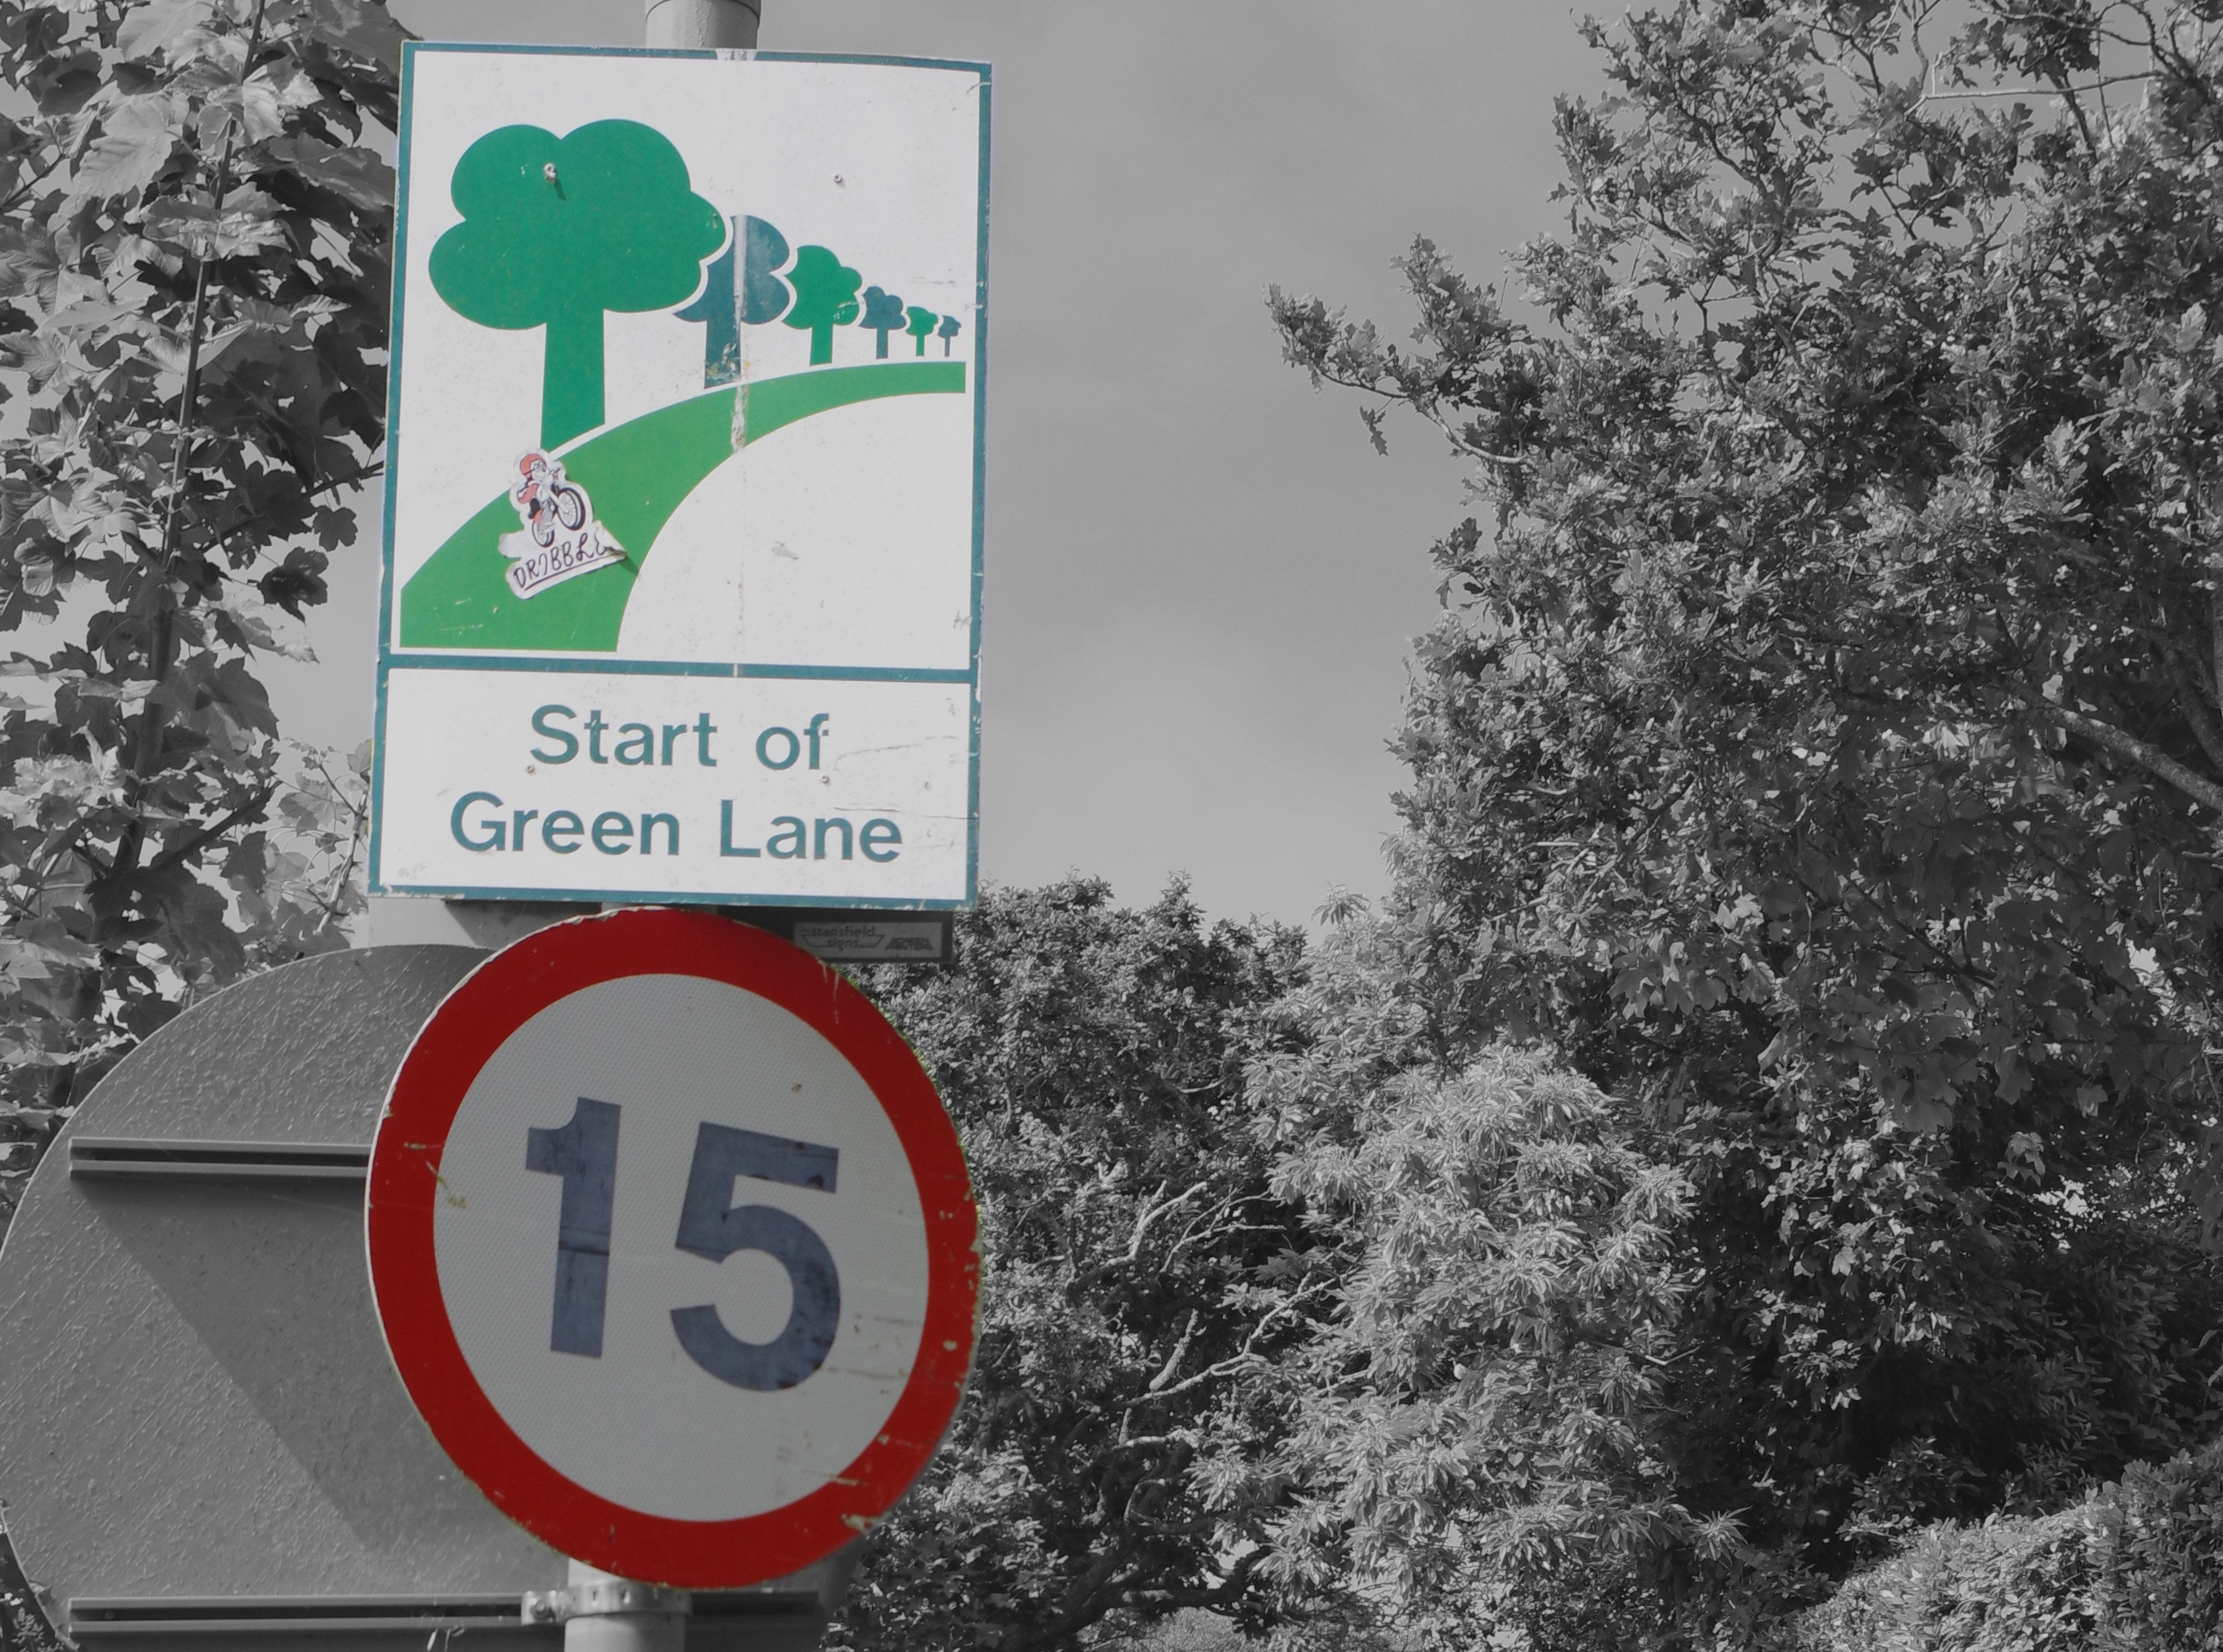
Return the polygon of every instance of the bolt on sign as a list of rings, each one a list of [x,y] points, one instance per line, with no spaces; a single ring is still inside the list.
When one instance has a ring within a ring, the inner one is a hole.
[[[975,894],[989,76],[981,64],[762,54],[510,48],[412,41],[406,48],[370,881],[378,893],[918,909],[967,907]]]

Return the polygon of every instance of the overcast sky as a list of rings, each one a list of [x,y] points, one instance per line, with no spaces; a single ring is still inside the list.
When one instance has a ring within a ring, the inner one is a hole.
[[[1122,900],[1146,900],[1181,870],[1212,914],[1305,919],[1336,883],[1377,894],[1400,770],[1386,752],[1405,690],[1407,644],[1436,610],[1429,544],[1464,514],[1461,466],[1414,424],[1393,425],[1390,457],[1371,453],[1348,394],[1312,391],[1281,359],[1263,304],[1269,283],[1319,293],[1402,334],[1411,313],[1389,261],[1418,232],[1438,240],[1470,274],[1498,280],[1508,249],[1555,224],[1552,97],[1597,86],[1598,72],[1563,0],[765,0],[765,49],[946,56],[991,61],[995,91],[981,849],[985,878],[1025,885],[1075,868],[1110,878]],[[311,627],[321,666],[272,672],[290,734],[350,747],[368,734],[376,560],[374,505],[356,554],[336,565],[333,601]],[[395,16],[427,38],[639,43],[640,0],[393,0]]]

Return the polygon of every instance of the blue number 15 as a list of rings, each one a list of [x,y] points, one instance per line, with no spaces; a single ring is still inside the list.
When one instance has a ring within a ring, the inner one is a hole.
[[[776,1207],[735,1203],[737,1181],[744,1177],[835,1193],[838,1150],[703,1121],[698,1128],[676,1247],[715,1262],[741,1251],[760,1251],[782,1264],[788,1274],[793,1299],[785,1328],[769,1343],[753,1343],[733,1336],[710,1303],[672,1309],[670,1319],[682,1349],[706,1372],[740,1389],[769,1392],[798,1385],[822,1366],[834,1340],[841,1313],[840,1278],[831,1252],[811,1226]],[[571,1121],[561,1127],[528,1130],[526,1169],[561,1177],[562,1189],[550,1346],[555,1352],[599,1358],[602,1352],[616,1160],[622,1108],[614,1104],[579,1097]]]

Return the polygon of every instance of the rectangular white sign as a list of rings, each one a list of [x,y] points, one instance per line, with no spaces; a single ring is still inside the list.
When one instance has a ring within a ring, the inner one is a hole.
[[[985,65],[737,54],[411,45],[406,47],[371,867],[374,892],[457,897],[956,909],[975,897],[989,79]]]

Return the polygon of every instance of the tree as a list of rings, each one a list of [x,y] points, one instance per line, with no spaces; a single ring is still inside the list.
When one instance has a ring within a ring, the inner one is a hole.
[[[679,319],[706,323],[704,388],[736,381],[740,373],[740,328],[778,320],[793,300],[787,285],[776,273],[790,255],[787,241],[772,224],[752,216],[731,219],[732,235],[724,252],[705,268],[703,290],[695,302],[677,313]]]
[[[1921,7],[1679,3],[1634,15],[1604,48],[1615,98],[1559,107],[1572,229],[1520,254],[1521,309],[1463,280],[1423,241],[1404,262],[1421,318],[1410,351],[1307,299],[1274,300],[1291,358],[1320,379],[1351,386],[1423,416],[1470,463],[1492,518],[1462,523],[1439,545],[1448,613],[1424,643],[1400,750],[1412,767],[1387,939],[1441,1066],[1506,1037],[1547,1035],[1617,1100],[1637,1144],[1692,1184],[1681,1254],[1695,1271],[1668,1391],[1675,1498],[1701,1521],[1737,1515],[1744,1558],[1721,1579],[1674,1534],[1624,1575],[1731,1628],[1817,1572],[1833,1575],[1923,1520],[2036,1505],[2201,1439],[2218,1421],[2201,1341],[2223,1298],[2199,1220],[2219,1214],[2212,1029],[2223,1003],[2223,717],[2213,514],[2223,491],[2211,316],[2222,299],[2216,35],[2189,7],[1978,4],[1949,34]]]
[[[255,659],[286,648],[281,615],[323,600],[325,559],[353,543],[352,492],[376,472],[382,432],[393,177],[372,145],[394,122],[399,34],[380,9],[352,0],[92,0],[69,7],[0,0],[0,74],[16,98],[0,126],[0,397],[15,401],[0,438],[0,628],[21,634],[0,724],[0,1045],[6,1061],[0,1107],[0,1221],[60,1121],[117,1059],[189,1001],[254,969],[346,943],[364,817],[360,772],[280,741]],[[0,1594],[17,1595],[14,1562],[0,1553]],[[15,1605],[0,1602],[10,1633],[28,1627]]]
[[[889,294],[878,286],[865,288],[862,316],[858,325],[876,333],[876,358],[885,359],[888,354],[888,334],[906,325],[904,306],[901,298]]]
[[[353,540],[347,493],[375,473],[382,429],[391,173],[360,140],[368,123],[393,124],[397,32],[380,10],[343,0],[167,0],[146,6],[0,4],[0,70],[32,107],[4,125],[6,220],[0,226],[0,392],[24,400],[0,451],[0,622],[43,651],[15,658],[38,698],[9,700],[0,741],[8,778],[0,848],[7,1069],[8,1134],[37,1138],[120,1054],[183,1005],[252,968],[343,943],[361,808],[353,778],[282,745],[253,657],[281,648],[271,611],[323,601],[324,558]],[[50,635],[69,598],[87,615],[81,643]]]
[[[702,280],[702,266],[725,238],[725,222],[711,204],[692,192],[684,160],[663,135],[637,122],[607,120],[588,123],[563,138],[536,126],[500,128],[475,142],[458,162],[450,187],[464,221],[448,230],[432,249],[428,268],[436,289],[450,308],[479,325],[506,330],[545,329],[540,446],[552,449],[604,419],[604,314],[671,309],[692,299]]]
[[[924,356],[926,340],[934,335],[939,317],[935,312],[912,306],[907,312],[909,325],[906,331],[916,341],[915,356]]]
[[[973,1384],[948,1442],[919,1485],[874,1535],[829,1645],[873,1652],[1042,1652],[1103,1643],[1108,1633],[1189,1606],[1233,1615],[1255,1608],[1253,1511],[1211,1508],[1194,1466],[1219,1453],[1250,1455],[1261,1419],[1244,1403],[1239,1384],[1300,1329],[1298,1231],[1267,1186],[1269,1156],[1252,1137],[1241,1099],[1244,1051],[1271,1034],[1260,1018],[1302,969],[1301,937],[1271,927],[1205,926],[1178,885],[1143,911],[1113,909],[1102,883],[1077,880],[1036,891],[990,891],[960,925],[957,963],[947,971],[880,970],[868,987],[931,1070],[963,1132],[981,1209],[987,1271]]]
[[[841,264],[833,253],[822,247],[808,245],[800,248],[786,279],[796,298],[783,318],[787,325],[811,333],[810,365],[823,365],[832,362],[832,333],[834,327],[849,325],[858,318],[857,293],[862,280],[859,272]]]
[[[1664,1556],[1735,1554],[1735,1523],[1696,1513],[1681,1500],[1672,1460],[1678,1330],[1693,1278],[1679,1252],[1693,1188],[1686,1176],[1645,1151],[1622,1107],[1538,1047],[1446,1050],[1396,928],[1366,917],[1363,902],[1339,891],[1327,939],[1267,1021],[1276,1031],[1248,1063],[1247,1103],[1255,1137],[1275,1151],[1274,1190],[1304,1212],[1304,1265],[1261,1275],[1304,1330],[1247,1384],[1245,1404],[1274,1422],[1199,1468],[1214,1504],[1264,1528],[1260,1573],[1283,1620],[1276,1643],[1291,1652],[1402,1651],[1507,1644],[1552,1649],[1650,1643],[1687,1614],[1654,1588]]]
[[[1682,1175],[1647,1157],[1605,1095],[1536,1051],[1496,1047],[1456,1073],[1421,1068],[1373,1092],[1354,1117],[1313,1114],[1275,1172],[1275,1191],[1302,1206],[1321,1245],[1341,1253],[1334,1311],[1282,1368],[1294,1427],[1253,1473],[1290,1488],[1271,1517],[1269,1577],[1302,1593],[1322,1575],[1398,1600],[1400,1624],[1446,1647],[1479,1645],[1536,1597],[1581,1598],[1567,1579],[1680,1542],[1714,1554],[1734,1552],[1739,1535],[1733,1518],[1701,1524],[1678,1499],[1660,1417],[1687,1279],[1678,1268],[1674,1242],[1692,1191]],[[1609,1610],[1587,1613],[1585,1646],[1617,1641]]]
[[[954,339],[961,330],[962,324],[955,316],[950,315],[942,318],[936,333],[945,343],[945,357],[951,353],[951,341]]]

